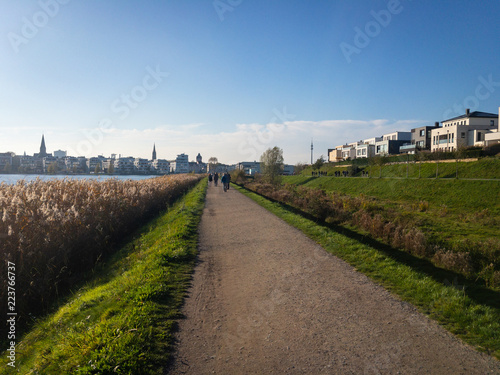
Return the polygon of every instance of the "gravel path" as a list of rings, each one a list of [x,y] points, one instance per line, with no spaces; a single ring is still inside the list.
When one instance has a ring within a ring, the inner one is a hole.
[[[240,193],[232,189],[225,194],[220,187],[210,187],[200,227],[200,253],[191,288],[183,310],[186,318],[181,321],[178,336],[178,352],[168,374],[468,374],[500,374],[500,362],[469,347],[417,311],[412,305],[401,301],[341,260],[329,254],[299,231],[287,224]]]

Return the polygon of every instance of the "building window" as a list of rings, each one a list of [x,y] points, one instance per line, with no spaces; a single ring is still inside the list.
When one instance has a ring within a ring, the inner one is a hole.
[[[452,133],[451,136],[451,143],[454,143],[454,133]]]
[[[420,136],[425,136],[425,129],[424,129],[420,131]]]
[[[477,132],[477,140],[478,142],[481,141],[481,132]]]
[[[490,120],[490,126],[494,126],[494,120]]]
[[[465,136],[465,132],[461,132],[461,138],[463,138],[464,140]]]

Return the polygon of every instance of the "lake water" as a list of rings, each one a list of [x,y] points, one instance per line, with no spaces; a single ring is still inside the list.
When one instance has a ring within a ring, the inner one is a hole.
[[[69,178],[72,179],[82,179],[105,180],[110,178],[114,178],[120,180],[139,180],[158,177],[154,175],[149,176],[137,175],[115,175],[111,176],[107,175],[47,175],[25,174],[0,174],[0,183],[14,184],[20,180],[30,181],[35,180],[38,178],[42,180],[59,179]]]

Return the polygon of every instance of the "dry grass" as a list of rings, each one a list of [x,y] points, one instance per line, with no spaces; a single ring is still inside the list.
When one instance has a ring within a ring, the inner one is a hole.
[[[5,261],[0,264],[0,273],[7,274],[7,260],[16,264],[16,307],[18,314],[26,318],[31,312],[46,309],[62,290],[66,290],[87,271],[93,267],[100,258],[107,255],[113,248],[112,244],[117,242],[143,221],[162,210],[166,209],[168,204],[185,192],[199,180],[197,176],[180,175],[162,177],[138,181],[121,181],[112,179],[103,181],[87,180],[58,180],[25,182],[21,181],[14,185],[0,184],[0,256]],[[3,307],[7,305],[7,286],[3,284],[0,293],[0,301]]]

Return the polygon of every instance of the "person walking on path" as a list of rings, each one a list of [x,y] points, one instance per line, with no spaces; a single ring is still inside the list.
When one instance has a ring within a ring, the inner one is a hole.
[[[211,186],[213,178],[212,174],[210,173],[208,177],[208,182],[209,186]]]
[[[217,172],[215,172],[214,177],[214,185],[217,186],[218,182],[218,177],[219,177]]]
[[[222,176],[221,181],[223,185],[223,188],[224,192],[227,192],[228,186],[228,174],[226,173]]]

